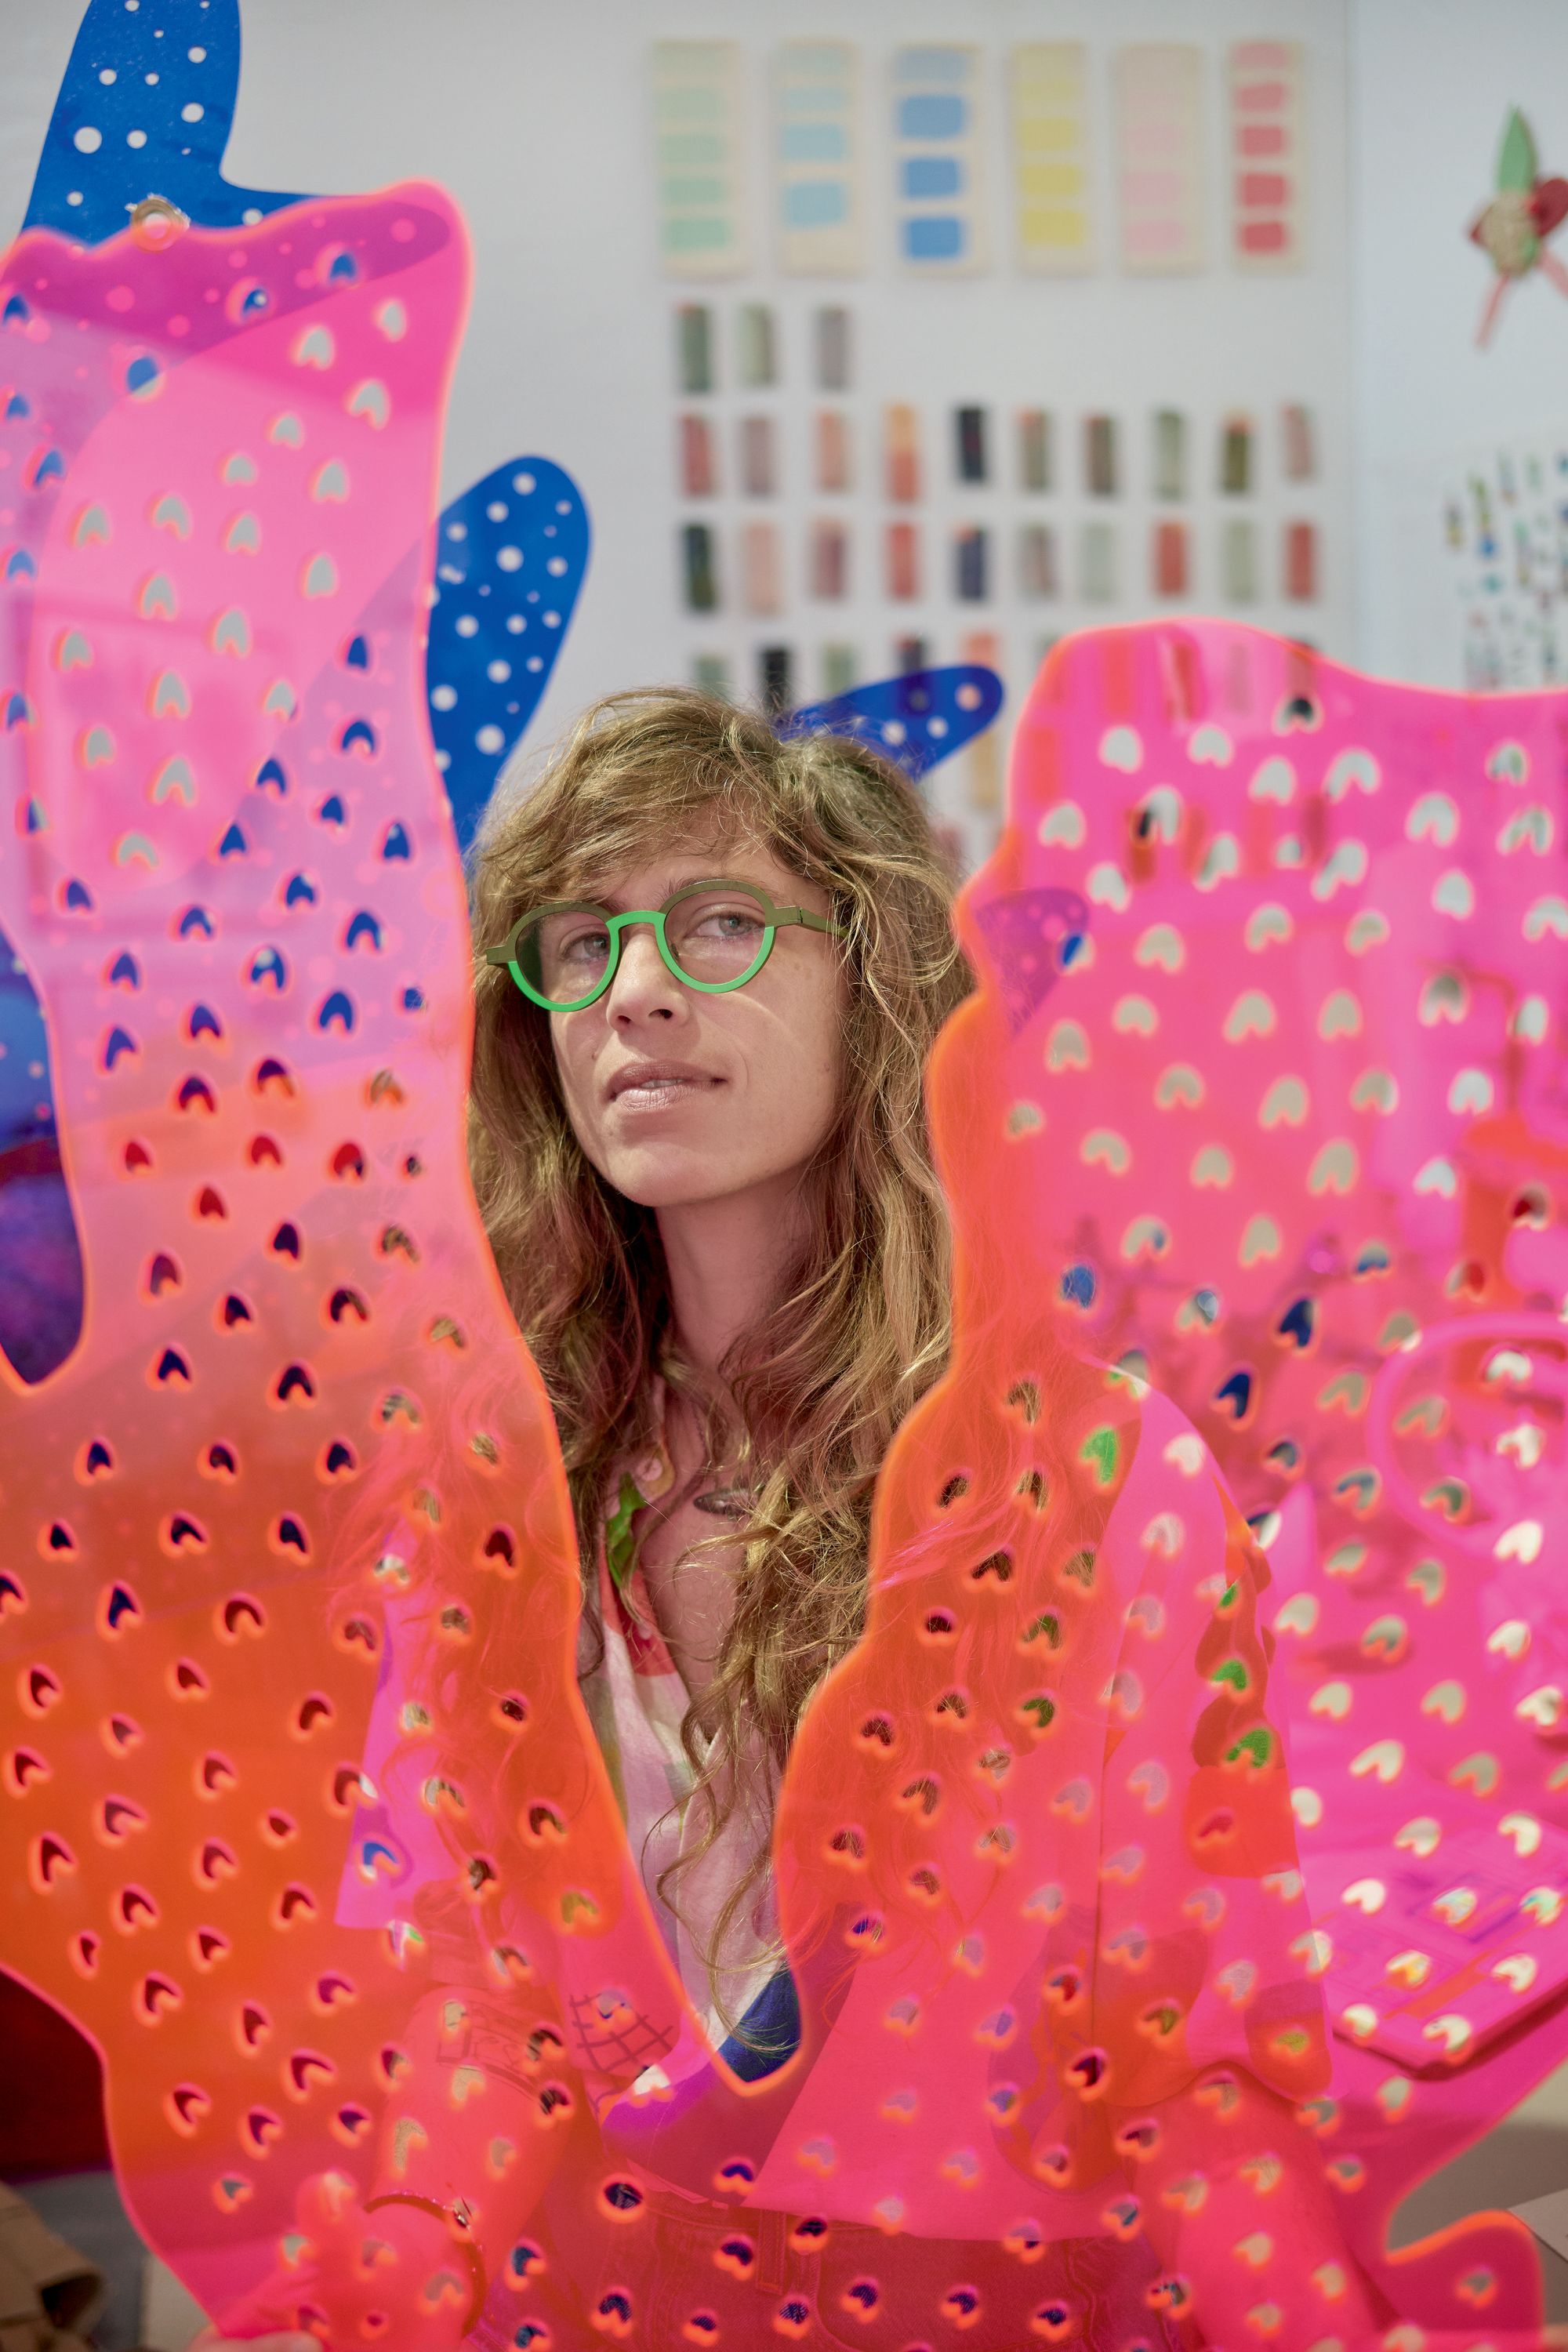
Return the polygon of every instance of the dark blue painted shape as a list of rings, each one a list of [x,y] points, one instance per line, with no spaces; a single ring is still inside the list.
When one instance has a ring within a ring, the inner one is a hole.
[[[0,1348],[22,1379],[34,1383],[59,1367],[76,1345],[81,1328],[84,1294],[82,1261],[70,1202],[62,1171],[50,1077],[47,1031],[31,978],[5,936],[0,932]]]
[[[24,227],[46,227],[94,245],[124,229],[132,208],[151,193],[165,197],[202,227],[236,227],[301,199],[295,194],[237,188],[223,179],[221,165],[232,122],[240,67],[239,0],[90,0],[70,56],[46,136]]]
[[[572,478],[548,459],[525,456],[496,468],[444,509],[437,526],[435,590],[426,666],[432,732],[460,848],[468,848],[505,760],[520,740],[544,690],[573,614],[589,560],[590,530],[586,507]]]
[[[1077,892],[1060,886],[1040,886],[975,901],[972,911],[984,949],[993,967],[1015,1034],[1034,1018],[1063,971],[1071,966],[1088,931],[1089,903]]]
[[[799,709],[779,721],[779,732],[786,737],[815,731],[861,738],[916,780],[984,732],[994,721],[1004,700],[1003,682],[994,672],[981,665],[963,664],[927,669],[878,681],[833,698]]]

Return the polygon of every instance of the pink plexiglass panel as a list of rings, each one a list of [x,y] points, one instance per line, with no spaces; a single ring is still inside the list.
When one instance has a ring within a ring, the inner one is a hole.
[[[1496,2216],[1395,2258],[1384,2238],[1403,2193],[1524,2095],[1559,2054],[1566,1957],[1563,1619],[1551,1570],[1563,1465],[1561,703],[1457,700],[1372,685],[1261,635],[1213,625],[1100,634],[1060,649],[1022,718],[1006,835],[962,914],[981,984],[934,1056],[931,1108],[959,1242],[953,1370],[899,1434],[878,1495],[868,1630],[806,1714],[782,1798],[775,1862],[803,2025],[799,2055],[755,2085],[729,2073],[685,2002],[652,1922],[574,1680],[577,1569],[552,1423],[491,1270],[463,1170],[469,966],[461,877],[424,719],[421,655],[438,427],[467,279],[461,228],[435,189],[289,208],[250,231],[81,249],[34,233],[5,261],[4,928],[47,1006],[60,1128],[89,1274],[82,1344],[53,1379],[5,1385],[0,1958],[88,2030],[106,2057],[115,2159],[142,2228],[209,2306],[247,2330],[303,2320],[331,2344],[699,2345],[1176,2344],[1521,2347],[1536,2340],[1540,2287],[1522,2225]],[[390,2192],[463,2210],[446,2253],[400,2231]]]

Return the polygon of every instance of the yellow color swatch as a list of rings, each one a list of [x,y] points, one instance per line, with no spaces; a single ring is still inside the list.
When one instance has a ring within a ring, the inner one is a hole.
[[[1050,274],[1088,272],[1096,267],[1088,113],[1089,99],[1085,45],[1076,42],[1044,42],[1021,45],[1012,53],[1010,79],[1016,230],[1019,265],[1027,271]]]

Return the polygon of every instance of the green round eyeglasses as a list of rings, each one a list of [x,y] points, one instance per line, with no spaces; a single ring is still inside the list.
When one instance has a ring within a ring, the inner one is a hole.
[[[838,939],[843,934],[827,918],[799,907],[778,907],[759,885],[721,877],[695,881],[676,891],[659,908],[615,913],[592,902],[552,902],[521,916],[505,941],[486,950],[486,962],[509,969],[516,985],[529,1000],[549,1013],[574,1012],[590,1006],[610,988],[618,969],[625,932],[631,925],[650,924],[665,967],[682,983],[703,993],[727,992],[752,980],[767,961],[779,929],[796,926]]]

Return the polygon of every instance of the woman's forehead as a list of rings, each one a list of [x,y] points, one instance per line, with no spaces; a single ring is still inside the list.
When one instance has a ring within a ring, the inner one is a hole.
[[[743,828],[710,823],[671,838],[651,838],[620,856],[596,863],[579,886],[583,894],[617,912],[635,907],[656,907],[689,882],[711,877],[731,876],[763,884],[776,898],[786,889],[797,891],[806,887],[754,833]]]

